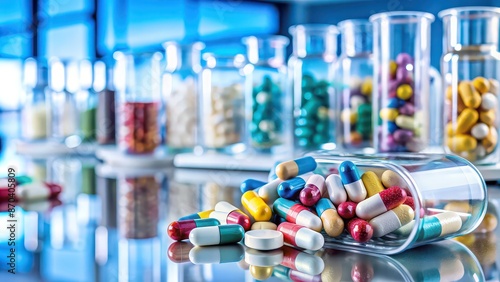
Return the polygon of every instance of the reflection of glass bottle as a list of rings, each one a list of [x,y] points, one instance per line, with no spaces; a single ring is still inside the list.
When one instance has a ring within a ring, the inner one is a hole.
[[[498,132],[500,128],[499,105],[498,99],[500,95],[500,54],[498,50],[498,34],[500,15],[500,9],[493,7],[465,7],[442,11],[439,15],[443,19],[445,37],[443,42],[442,71],[444,81],[446,85],[445,100],[445,146],[448,151],[459,155],[477,164],[497,164],[500,158],[500,153],[498,149]]]
[[[337,39],[338,31],[334,25],[298,25],[290,27],[289,31],[293,38],[293,52],[288,62],[289,89],[293,94],[293,115],[294,119],[293,123],[294,145],[295,151],[299,151],[315,149],[335,149],[336,145],[335,126],[334,121],[335,99],[331,83],[333,80],[334,64],[336,60]]]
[[[28,58],[24,63],[23,83],[26,91],[26,100],[21,114],[22,126],[22,131],[21,135],[24,140],[42,140],[47,139],[50,135],[50,97],[48,87],[49,78],[48,75],[48,67],[45,61],[38,61],[32,58]]]
[[[197,130],[197,113],[198,111],[197,102],[199,90],[198,83],[198,74],[201,70],[201,60],[200,55],[201,51],[204,47],[204,43],[198,42],[191,44],[185,44],[169,41],[164,44],[166,59],[166,71],[163,76],[163,86],[166,109],[166,143],[169,149],[175,151],[191,150],[196,146]]]

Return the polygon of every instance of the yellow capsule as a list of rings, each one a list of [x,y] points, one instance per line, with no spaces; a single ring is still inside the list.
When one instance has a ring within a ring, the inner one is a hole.
[[[496,118],[495,110],[491,109],[493,110],[483,111],[481,111],[479,115],[479,117],[480,121],[490,126],[492,126],[495,124]]]
[[[477,146],[477,140],[471,136],[466,134],[461,134],[447,139],[447,145],[454,153],[461,152],[471,151],[474,150]]]
[[[446,133],[448,137],[451,137],[457,134],[456,129],[456,127],[454,123],[450,122],[448,122],[446,126]]]
[[[490,232],[495,230],[498,224],[498,220],[496,216],[494,214],[490,213],[486,213],[486,214],[479,226],[474,230],[474,233],[483,233]]]
[[[458,113],[461,113],[464,109],[468,108],[467,107],[464,103],[461,97],[459,96],[457,96],[457,109]]]
[[[385,109],[381,109],[379,115],[380,113],[380,118],[384,120],[393,121],[396,119],[399,114],[398,110],[397,109],[389,108],[383,108]]]
[[[398,65],[395,61],[390,61],[389,66],[389,68],[390,76],[393,77],[395,76],[397,71]]]
[[[470,108],[474,108],[474,109],[479,107],[481,103],[481,97],[480,95],[470,83],[465,81],[461,81],[458,86],[458,90],[459,94],[463,101],[466,106]]]
[[[272,276],[274,268],[271,266],[258,266],[250,265],[249,269],[252,276],[254,278],[257,280],[266,280]]]
[[[342,110],[341,117],[342,122],[351,124],[355,124],[357,120],[357,113],[348,108],[344,108],[346,109]]]
[[[260,198],[256,192],[251,190],[244,193],[241,198],[241,203],[245,208],[252,216],[256,221],[269,221],[272,215],[272,212],[270,208],[264,201],[262,198]]]
[[[462,201],[452,201],[445,205],[444,209],[448,211],[451,211],[463,213],[471,213],[472,209],[468,202]]]
[[[401,100],[406,100],[410,99],[413,94],[413,90],[411,86],[407,84],[402,84],[404,85],[400,85],[397,89],[397,91],[396,93],[398,98],[403,99]]]
[[[200,219],[204,219],[209,218],[210,214],[210,213],[214,211],[213,209],[209,210],[208,210],[200,212],[198,214],[200,218]]]
[[[416,125],[416,121],[413,117],[404,115],[399,115],[396,119],[395,121],[396,125],[400,127],[401,128],[411,130],[415,129]]]
[[[492,152],[496,147],[498,140],[498,133],[495,127],[494,126],[490,126],[488,135],[482,140],[482,144],[488,154]]]
[[[256,222],[251,226],[251,230],[259,230],[263,229],[270,230],[277,230],[277,225],[272,222]]]
[[[490,87],[490,83],[487,78],[481,77],[479,76],[474,79],[472,83],[475,89],[481,93],[482,94],[489,92]]]
[[[381,177],[382,183],[386,188],[391,188],[389,187],[397,186],[401,188],[406,188],[408,187],[404,179],[397,173],[391,170],[388,170],[384,171]]]
[[[465,246],[469,246],[475,242],[475,235],[473,234],[469,234],[465,235],[454,238],[453,239],[465,245]]]
[[[473,109],[468,108],[463,110],[461,114],[458,116],[456,124],[456,133],[459,134],[468,132],[477,122],[479,118],[479,115],[477,111]]]
[[[366,171],[361,177],[363,183],[366,189],[367,193],[367,198],[377,194],[383,191],[384,190],[384,186],[383,186],[381,181],[377,175],[374,172],[370,171]]]
[[[372,79],[370,78],[368,78],[364,80],[361,86],[361,94],[362,94],[366,96],[370,96],[372,93]]]
[[[489,79],[490,84],[490,88],[489,92],[495,95],[498,95],[498,91],[500,87],[500,82],[497,80],[490,78],[492,79]]]

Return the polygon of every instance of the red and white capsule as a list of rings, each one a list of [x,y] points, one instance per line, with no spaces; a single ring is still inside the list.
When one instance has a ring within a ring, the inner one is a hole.
[[[304,189],[302,189],[299,195],[299,199],[302,204],[309,207],[314,206],[319,200],[324,192],[325,181],[324,177],[318,174],[314,174],[308,179],[305,185]]]
[[[283,233],[284,237],[284,242],[291,245],[305,249],[310,250],[316,251],[323,247],[324,243],[324,237],[319,233],[315,231],[305,227],[288,222],[284,222],[279,225],[277,230]]]
[[[369,220],[400,205],[405,202],[407,195],[404,189],[395,186],[385,190],[366,199],[358,203],[356,210],[356,215],[360,218],[367,220]]]

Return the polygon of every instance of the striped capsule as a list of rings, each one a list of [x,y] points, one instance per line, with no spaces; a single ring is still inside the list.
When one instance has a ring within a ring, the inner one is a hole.
[[[373,234],[373,227],[366,221],[362,219],[358,218],[354,218],[348,222],[348,230],[353,239],[358,242],[363,243],[368,241],[372,238]]]
[[[242,193],[244,193],[251,190],[254,190],[268,183],[266,183],[266,182],[254,179],[246,179],[248,180],[244,180],[240,185],[240,189]]]
[[[368,198],[373,196],[383,191],[384,191],[384,187],[381,181],[377,175],[374,172],[370,171],[366,171],[361,177],[361,179],[364,185],[367,192],[367,196]]]
[[[54,183],[44,182],[27,182],[18,186],[10,184],[16,188],[8,187],[9,183],[5,187],[0,187],[0,201],[12,201],[11,199],[16,201],[27,202],[44,200],[57,198],[63,189],[60,185]],[[9,182],[14,183],[16,182]]]
[[[414,216],[414,212],[412,208],[406,205],[399,205],[399,206],[379,215],[368,221],[373,228],[373,237],[378,238],[390,233],[396,230],[409,223],[413,220]]]
[[[339,173],[343,184],[348,195],[350,200],[357,203],[365,199],[367,194],[366,189],[361,179],[357,168],[355,164],[350,161],[345,161],[340,164],[339,169]]]
[[[265,203],[263,199],[261,199],[255,191],[248,191],[243,194],[241,198],[241,202],[244,207],[252,216],[256,221],[269,221],[272,215],[272,211],[270,207]]]
[[[292,201],[285,199],[281,198],[276,200],[273,206],[274,211],[281,217],[286,219],[286,221],[310,228],[311,229],[320,232],[322,228],[322,223],[320,218],[312,213],[305,207],[299,204]]]
[[[277,178],[265,184],[258,189],[258,194],[268,205],[272,205],[277,198],[279,198],[279,196],[277,190],[278,185],[282,183],[284,181],[278,178]]]
[[[319,200],[324,192],[325,181],[324,177],[318,174],[314,174],[309,177],[306,183],[304,189],[300,190],[299,199],[302,204],[310,207],[315,205]]]
[[[374,217],[394,208],[400,205],[405,202],[407,196],[406,191],[398,187],[391,187],[377,194],[358,203],[356,210],[356,215],[360,218],[367,220],[369,220]]]
[[[230,212],[220,211],[214,211],[210,214],[210,218],[212,218],[217,219],[220,223],[221,225],[232,224],[237,224],[243,227],[245,231],[246,230],[249,230],[251,226],[251,221],[249,217],[245,214],[239,210],[238,209]]]
[[[299,195],[301,191],[305,186],[308,179],[314,174],[310,173],[306,173],[308,174],[301,175],[288,180],[284,181],[278,185],[277,190],[278,195],[283,198],[288,199],[296,199]]]
[[[324,237],[319,233],[306,227],[295,224],[288,222],[284,222],[279,225],[277,230],[283,233],[284,237],[284,242],[291,245],[305,249],[310,250],[316,251],[323,247],[324,243]]]
[[[278,177],[283,180],[287,180],[297,176],[305,173],[314,171],[317,167],[317,163],[313,157],[308,156],[305,157],[280,163],[276,167],[275,172]]]
[[[325,265],[323,259],[317,256],[309,254],[291,247],[287,246],[282,246],[283,254],[283,259],[281,265],[285,266],[292,269],[311,275],[316,275],[320,274],[324,269]]]
[[[331,174],[326,178],[325,182],[330,200],[336,205],[338,206],[342,203],[347,201],[347,194],[341,179],[339,175],[335,174]]]
[[[179,220],[199,219],[202,219],[209,218],[210,214],[215,210],[211,209],[209,210],[208,210],[192,214],[182,217],[177,220],[181,221]]]
[[[167,229],[167,235],[174,240],[179,241],[183,240],[188,239],[191,231],[195,228],[199,227],[216,226],[221,224],[217,219],[211,218],[206,219],[193,219],[187,220],[175,221],[170,224]]]
[[[421,241],[430,240],[437,238],[441,238],[459,231],[462,226],[462,220],[459,214],[454,212],[449,211],[422,218],[422,227],[418,236],[417,241]]]
[[[330,200],[326,198],[321,198],[318,202],[315,207],[316,207],[316,211],[318,215],[322,219],[323,228],[328,235],[332,237],[336,237],[343,233],[344,227],[344,222],[337,212],[334,205]]]
[[[197,228],[193,229],[189,235],[189,239],[194,245],[199,246],[224,245],[223,244],[237,243],[242,240],[244,236],[244,230],[241,225],[232,224],[230,225],[225,225],[213,226]]]

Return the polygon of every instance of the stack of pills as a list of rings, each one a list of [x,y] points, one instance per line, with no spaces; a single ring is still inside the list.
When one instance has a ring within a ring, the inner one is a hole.
[[[418,93],[414,93],[414,79],[412,75],[414,60],[408,53],[400,53],[397,57],[395,62],[390,63],[388,92],[386,96],[382,97],[380,106],[379,117],[379,124],[381,124],[378,138],[379,142],[378,149],[385,152],[418,152],[424,149],[425,145],[423,134],[423,121],[418,117],[419,113],[416,104],[420,103]]]
[[[157,118],[159,113],[159,105],[155,102],[126,102],[121,110],[121,115],[122,123],[119,132],[120,134],[119,145],[125,152],[133,154],[141,154],[152,153],[159,144],[160,139],[159,134],[159,127]]]
[[[193,77],[187,77],[186,79],[177,81],[172,84],[176,86],[171,93],[166,104],[167,121],[166,126],[167,131],[166,136],[168,149],[180,149],[193,148],[196,143],[196,126],[197,106],[196,102],[197,96],[197,86]]]
[[[483,77],[477,77],[470,81],[460,81],[457,86],[448,86],[446,93],[446,101],[448,108],[446,131],[447,140],[446,144],[449,150],[471,161],[481,160],[494,153],[498,142],[497,121],[498,97],[498,81],[493,79],[489,80]]]

